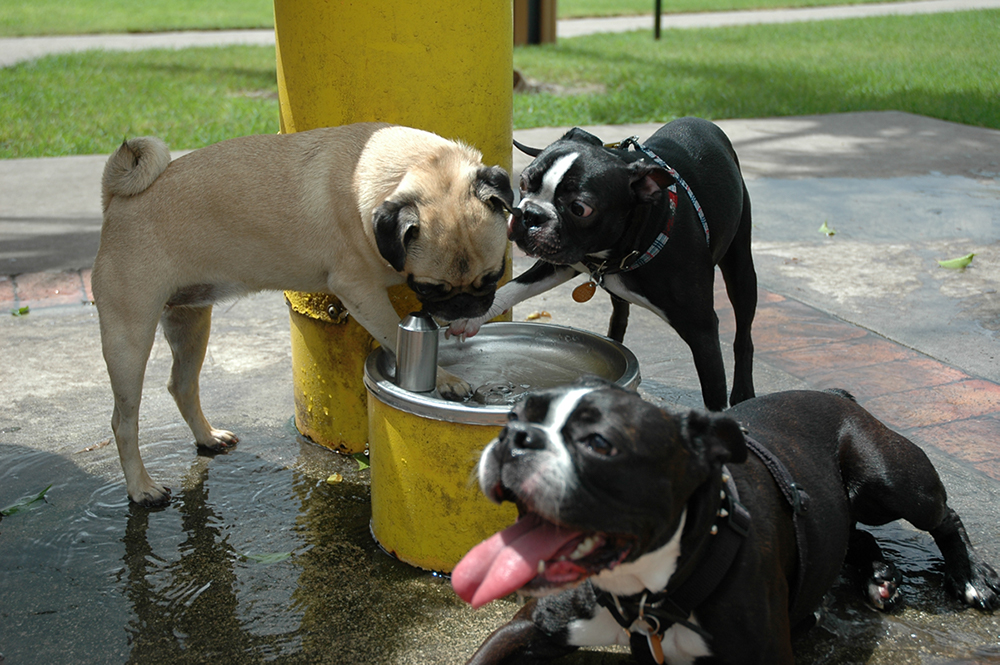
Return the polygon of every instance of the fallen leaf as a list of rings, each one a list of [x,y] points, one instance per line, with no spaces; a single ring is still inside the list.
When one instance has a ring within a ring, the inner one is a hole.
[[[27,315],[30,311],[30,306],[23,306],[16,309],[11,310],[11,314],[18,317]]]
[[[963,269],[971,263],[976,253],[971,253],[965,256],[946,260],[938,260],[938,265],[944,268],[957,270]]]
[[[360,453],[356,453],[352,456],[357,462],[359,466],[359,470],[364,470],[369,468],[370,464],[368,456],[364,452]]]
[[[546,311],[536,311],[531,313],[526,316],[526,321],[530,321],[537,320],[541,318],[551,318],[551,314]]]
[[[9,516],[29,509],[35,503],[43,500],[46,494],[52,486],[51,484],[34,497],[25,499],[24,499],[1,510],[0,511],[0,515],[5,516]]]
[[[77,453],[91,452],[108,446],[112,441],[111,437],[96,443],[86,447]]]
[[[832,237],[837,232],[828,226],[825,220],[820,228],[819,232],[826,234],[828,237]]]
[[[257,563],[266,564],[276,563],[287,559],[291,557],[292,552],[281,552],[279,553],[249,554],[249,553],[240,554],[241,558]]]
[[[326,482],[329,484],[335,484],[339,483],[343,481],[343,476],[339,473],[334,473],[327,478]]]

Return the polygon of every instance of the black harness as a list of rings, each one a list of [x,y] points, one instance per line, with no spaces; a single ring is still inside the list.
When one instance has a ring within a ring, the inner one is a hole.
[[[681,547],[691,549],[683,554],[677,570],[664,590],[623,597],[595,588],[598,603],[608,609],[629,636],[632,655],[643,665],[662,665],[665,659],[661,645],[663,635],[674,624],[681,625],[698,634],[708,645],[713,637],[705,630],[689,621],[692,611],[713,593],[731,566],[751,527],[751,516],[747,508],[740,502],[737,488],[727,467],[723,465],[719,479],[709,482],[699,496],[689,501],[689,515],[694,512],[693,519],[685,526]],[[809,496],[792,478],[786,467],[772,452],[750,437],[746,437],[747,446],[765,465],[791,507],[799,554],[798,583],[791,596],[793,605],[805,573],[806,547],[804,530],[799,527],[799,516],[807,510]]]
[[[619,255],[600,259],[586,257],[581,261],[590,274],[594,284],[603,286],[604,275],[631,271],[639,268],[654,258],[669,241],[675,220],[678,202],[678,184],[685,191],[698,216],[705,235],[706,244],[710,244],[710,231],[702,208],[692,189],[679,173],[633,136],[620,142],[606,145],[607,148],[627,151],[631,147],[669,173],[677,181],[666,189],[668,212],[666,220],[663,224],[657,221],[651,226],[643,220],[634,220],[626,232]]]

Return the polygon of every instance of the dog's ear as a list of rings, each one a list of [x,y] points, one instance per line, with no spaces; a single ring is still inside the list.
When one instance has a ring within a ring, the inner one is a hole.
[[[478,170],[474,187],[476,196],[485,203],[499,212],[513,213],[514,201],[514,195],[508,174],[504,169],[498,166],[484,167]]]
[[[376,208],[373,215],[374,234],[379,252],[397,272],[401,272],[405,265],[408,245],[419,236],[419,214],[415,205],[391,201],[385,201]]]
[[[533,148],[525,145],[521,143],[516,140],[513,140],[513,143],[516,148],[525,154],[532,157],[537,157],[544,150],[540,148]]]
[[[575,127],[563,135],[558,141],[573,141],[587,143],[599,147],[603,147],[604,145],[603,141],[598,137],[583,130],[578,127]]]
[[[677,181],[666,169],[644,162],[638,161],[631,163],[628,167],[631,186],[638,200],[644,203],[652,203],[659,199],[662,191]]]
[[[741,463],[747,459],[747,447],[742,429],[738,423],[730,417],[720,414],[692,411],[684,418],[683,429],[683,436],[698,454],[702,454],[706,460],[712,463],[723,464],[728,462]]]

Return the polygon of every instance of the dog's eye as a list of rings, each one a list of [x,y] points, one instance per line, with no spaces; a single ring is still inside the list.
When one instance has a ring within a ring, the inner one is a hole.
[[[519,180],[519,190],[522,192],[527,192],[528,188],[528,182],[526,177],[522,174]]]
[[[570,212],[577,217],[588,217],[593,211],[592,207],[589,206],[581,201],[575,201],[570,204]]]
[[[581,444],[594,453],[598,455],[608,457],[616,455],[618,451],[606,438],[599,434],[589,434],[581,440]]]
[[[449,285],[418,282],[411,277],[408,280],[409,287],[418,295],[424,297],[444,297],[452,290]]]

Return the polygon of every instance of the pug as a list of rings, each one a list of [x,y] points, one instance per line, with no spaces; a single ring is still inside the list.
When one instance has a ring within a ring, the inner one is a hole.
[[[484,165],[481,154],[473,148],[421,130],[380,123],[364,123],[288,134],[240,137],[200,149],[172,161],[166,143],[152,136],[126,140],[107,161],[102,180],[103,227],[91,281],[100,321],[103,351],[114,395],[112,425],[131,501],[149,506],[169,502],[170,491],[149,477],[138,449],[138,412],[146,363],[160,322],[174,358],[168,388],[201,448],[223,451],[239,441],[232,432],[213,428],[200,409],[199,374],[206,351],[213,303],[262,290],[285,290],[332,293],[377,342],[394,352],[398,318],[386,290],[403,282],[413,290],[427,313],[442,321],[480,316],[489,310],[505,266],[507,214],[514,202],[508,175],[501,167]],[[455,398],[470,392],[467,383],[439,368],[436,386],[443,396]]]

